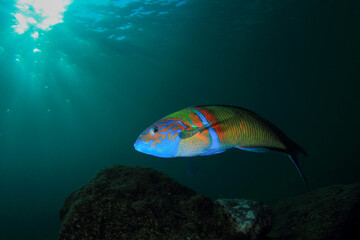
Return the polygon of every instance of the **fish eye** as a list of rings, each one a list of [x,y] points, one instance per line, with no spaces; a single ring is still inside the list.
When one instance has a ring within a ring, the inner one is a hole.
[[[154,133],[158,132],[158,128],[156,127],[154,127],[153,131]]]

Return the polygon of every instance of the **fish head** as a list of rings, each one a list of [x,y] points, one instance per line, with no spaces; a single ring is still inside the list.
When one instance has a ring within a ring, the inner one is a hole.
[[[181,140],[179,134],[188,127],[181,121],[177,119],[168,118],[164,118],[155,123],[149,127],[143,132],[139,136],[134,145],[135,149],[140,152],[158,157],[169,158],[175,157],[178,151],[179,145]]]

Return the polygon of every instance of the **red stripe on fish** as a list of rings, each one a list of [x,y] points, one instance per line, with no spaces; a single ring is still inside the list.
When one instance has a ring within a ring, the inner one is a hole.
[[[225,140],[225,135],[222,133],[224,132],[221,124],[211,112],[211,111],[204,109],[200,107],[195,107],[193,108],[197,110],[202,114],[203,114],[206,119],[209,122],[207,123],[211,123],[212,128],[214,129],[219,139],[220,143],[223,143]]]

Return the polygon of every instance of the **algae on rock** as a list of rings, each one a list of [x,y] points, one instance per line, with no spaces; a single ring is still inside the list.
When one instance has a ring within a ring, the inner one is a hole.
[[[229,224],[228,220],[220,215],[211,200],[176,182],[164,174],[151,169],[142,167],[115,166],[101,171],[87,184],[71,194],[65,201],[60,211],[61,228],[60,235],[60,240],[68,240],[72,239],[81,240],[134,240],[185,239],[228,240],[233,238],[227,228]]]

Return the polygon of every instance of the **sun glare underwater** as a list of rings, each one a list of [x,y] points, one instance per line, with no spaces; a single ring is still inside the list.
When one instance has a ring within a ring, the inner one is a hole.
[[[17,33],[22,34],[30,29],[30,27],[34,28],[34,32],[31,33],[31,37],[35,39],[39,38],[39,33],[35,29],[50,30],[55,24],[63,22],[63,14],[66,10],[66,7],[71,3],[70,1],[58,0],[49,1],[43,0],[17,0],[16,6],[18,10],[15,14],[14,12],[13,15],[16,19],[17,23],[13,27]]]

